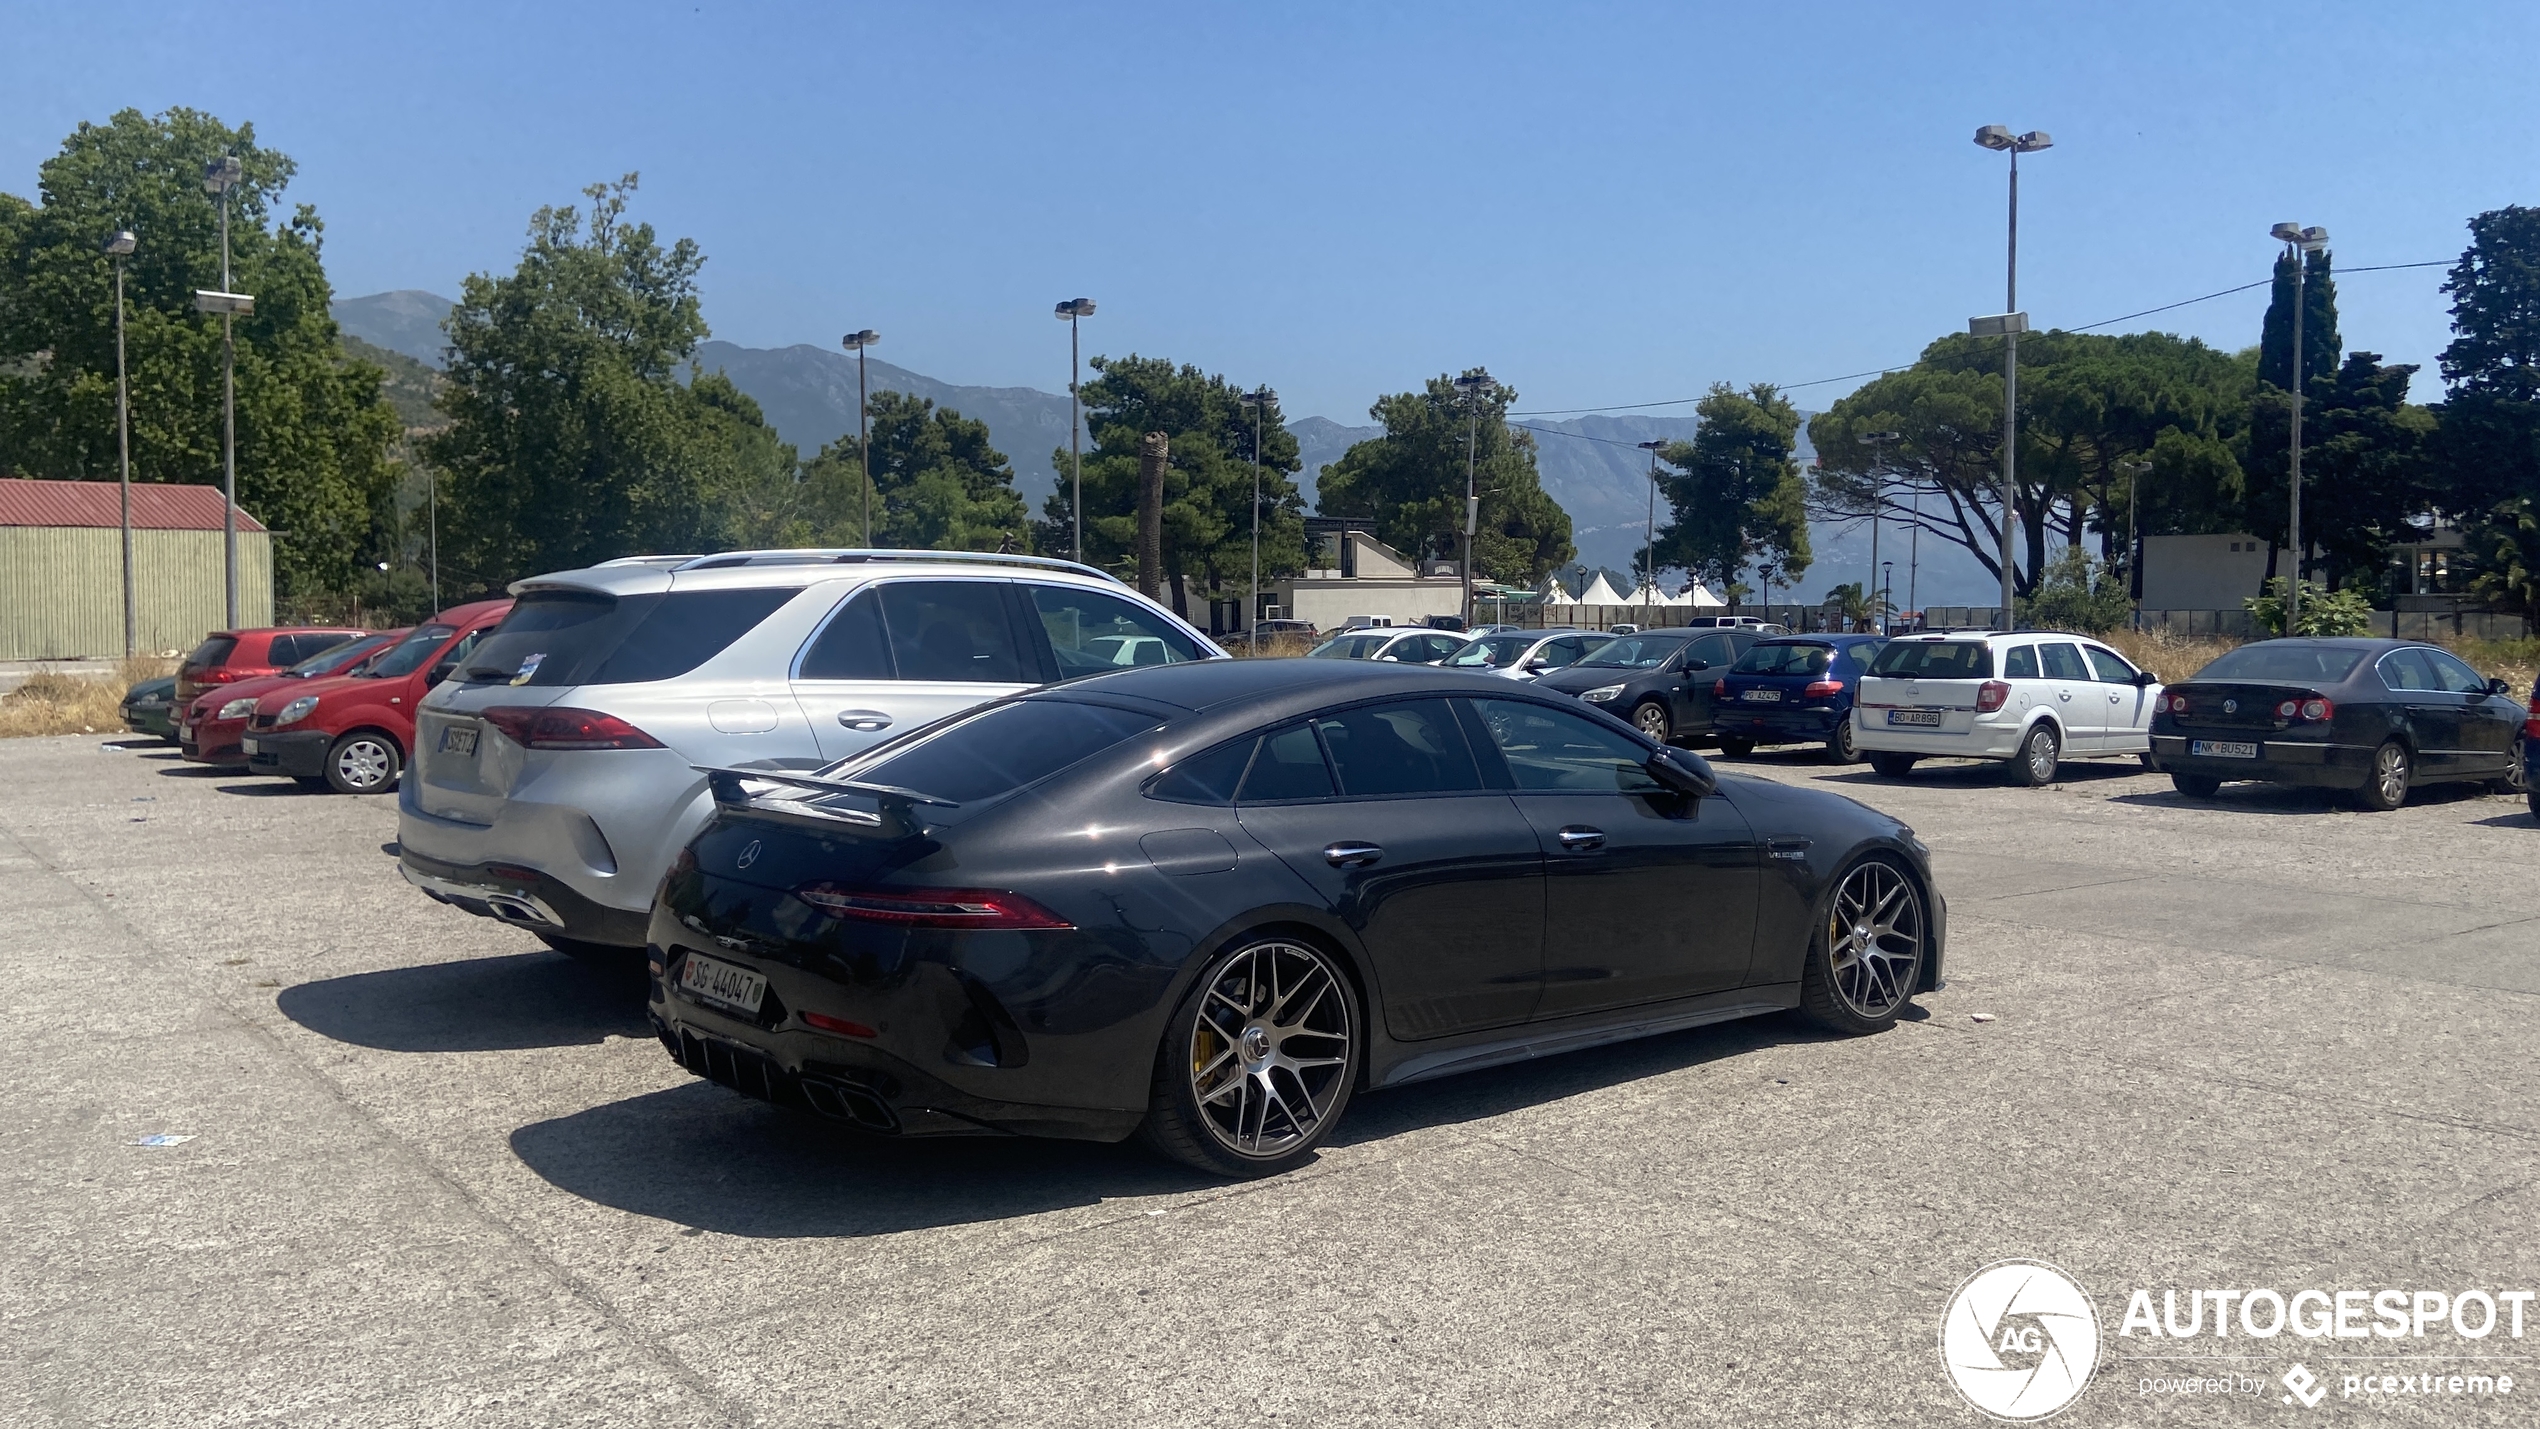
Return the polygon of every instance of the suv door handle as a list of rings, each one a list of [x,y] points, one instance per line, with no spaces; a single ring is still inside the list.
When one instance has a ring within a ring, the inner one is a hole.
[[[1382,847],[1370,843],[1356,842],[1337,842],[1326,846],[1322,853],[1326,861],[1336,867],[1344,868],[1369,866],[1379,861],[1382,855]]]
[[[1564,850],[1578,852],[1596,851],[1604,846],[1606,835],[1602,830],[1587,826],[1566,826],[1558,831],[1557,837]]]
[[[875,732],[889,728],[893,722],[893,717],[879,710],[841,710],[837,715],[837,722],[847,729],[865,732]]]

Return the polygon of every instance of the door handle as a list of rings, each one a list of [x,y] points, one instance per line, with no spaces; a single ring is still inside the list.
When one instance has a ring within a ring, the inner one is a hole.
[[[893,722],[893,717],[879,710],[841,710],[837,715],[837,722],[847,729],[864,732],[876,732],[889,728]]]
[[[1589,826],[1568,826],[1558,830],[1557,839],[1566,851],[1581,852],[1594,851],[1603,848],[1606,838],[1604,831]]]
[[[1337,842],[1327,846],[1323,851],[1324,859],[1333,866],[1343,868],[1370,866],[1379,861],[1382,855],[1381,847],[1370,843],[1356,842]]]

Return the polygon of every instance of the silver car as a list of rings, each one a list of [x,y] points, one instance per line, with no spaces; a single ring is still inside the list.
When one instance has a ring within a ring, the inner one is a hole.
[[[705,823],[712,805],[702,767],[814,768],[963,709],[1040,684],[1132,666],[1225,658],[1227,653],[1166,611],[1095,568],[1038,558],[899,551],[774,551],[633,559],[515,582],[516,608],[419,707],[413,756],[399,793],[403,876],[438,900],[527,928],[568,953],[643,946],[651,900],[669,864]]]
[[[1503,631],[1480,634],[1441,663],[1444,668],[1498,676],[1527,682],[1549,671],[1567,667],[1609,638],[1604,634],[1571,629]]]
[[[1469,637],[1461,633],[1416,626],[1408,627],[1363,627],[1342,632],[1307,652],[1308,658],[1341,658],[1397,661],[1402,663],[1435,664],[1463,647]]]

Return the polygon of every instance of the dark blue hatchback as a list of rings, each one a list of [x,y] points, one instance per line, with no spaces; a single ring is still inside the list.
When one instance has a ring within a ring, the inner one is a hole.
[[[1857,758],[1850,718],[1858,682],[1886,640],[1879,636],[1831,634],[1769,638],[1754,645],[1714,686],[1713,726],[1724,754],[1743,757],[1760,744],[1823,742],[1829,758],[1847,764]]]

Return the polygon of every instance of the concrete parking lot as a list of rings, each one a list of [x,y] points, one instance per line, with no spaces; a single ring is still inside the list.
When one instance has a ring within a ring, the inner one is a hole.
[[[1123,1148],[1014,1141],[902,1144],[855,1140],[689,1079],[646,1033],[638,986],[548,953],[525,935],[429,903],[394,875],[394,806],[185,766],[161,747],[94,737],[0,743],[0,967],[11,1017],[0,1271],[0,1423],[82,1425],[1860,1424],[1981,1422],[1949,1386],[1935,1343],[1944,1303],[1971,1272],[2005,1256],[2049,1260],[2090,1288],[2102,1325],[2099,1377],[2059,1423],[2242,1423],[2294,1413],[2274,1380],[2299,1358],[2331,1383],[2372,1355],[2484,1355],[2529,1391],[2480,1399],[2328,1399],[2318,1411],[2424,1423],[2532,1423],[2540,1390],[2540,1314],[2527,1340],[2154,1342],[2115,1334],[2130,1287],[2540,1287],[2540,830],[2519,800],[2438,792],[2393,815],[2357,815],[2316,794],[2239,789],[2199,806],[2130,764],[2073,766],[2060,787],[2018,791],[1976,766],[1927,766],[1904,785],[1790,755],[1730,766],[1858,796],[1910,819],[1935,848],[1953,918],[1949,985],[1888,1036],[1832,1041],[1781,1018],[1696,1031],[1361,1099],[1319,1163],[1267,1184],[1215,1184]],[[2262,1393],[2143,1394],[2177,1347],[2234,1355]]]

